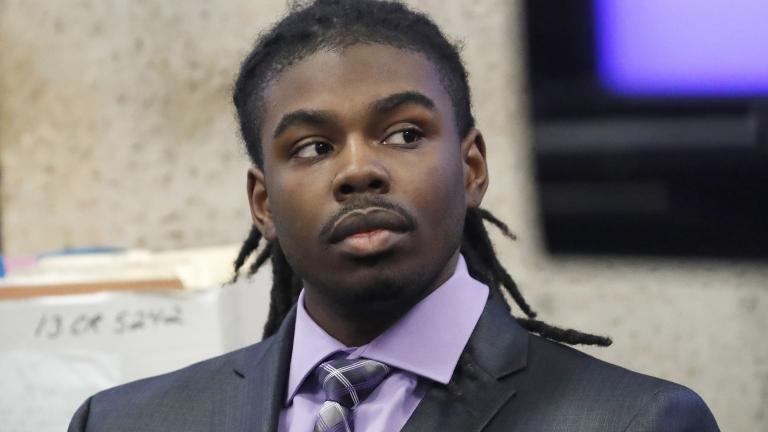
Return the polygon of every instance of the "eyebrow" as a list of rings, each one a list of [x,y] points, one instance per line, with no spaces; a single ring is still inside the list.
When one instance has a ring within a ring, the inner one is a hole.
[[[433,100],[421,93],[414,91],[406,91],[393,94],[373,102],[369,105],[369,109],[378,116],[382,116],[388,114],[404,105],[411,104],[419,105],[429,110],[435,110],[435,104]],[[304,110],[296,110],[285,115],[281,118],[273,133],[273,138],[276,138],[290,128],[299,125],[315,126],[315,127],[338,123],[336,117],[326,111]]]
[[[297,110],[283,116],[274,131],[273,138],[276,138],[288,129],[288,128],[299,125],[316,126],[323,126],[329,124],[336,123],[335,118],[331,115],[323,111],[301,110]]]
[[[370,109],[378,115],[385,115],[407,104],[412,104],[419,105],[430,110],[435,110],[435,104],[433,100],[421,93],[414,91],[406,91],[404,92],[396,93],[374,102],[370,104]]]

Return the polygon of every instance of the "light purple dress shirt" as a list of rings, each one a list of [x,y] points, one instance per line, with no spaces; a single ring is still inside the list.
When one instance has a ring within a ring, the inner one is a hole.
[[[400,431],[426,393],[426,380],[447,384],[484,308],[489,292],[488,287],[469,276],[464,258],[460,256],[454,273],[446,282],[417,304],[395,324],[368,344],[357,348],[347,347],[329,335],[313,321],[304,308],[303,292],[299,295],[286,401],[280,415],[278,430],[282,432],[312,432],[317,414],[325,399],[322,389],[313,377],[316,366],[330,357],[367,358],[385,363],[393,368],[392,372],[352,413],[353,429],[359,431]]]

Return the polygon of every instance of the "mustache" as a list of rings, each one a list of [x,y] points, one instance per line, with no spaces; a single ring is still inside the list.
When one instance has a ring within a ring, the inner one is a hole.
[[[354,197],[345,203],[322,227],[319,235],[320,239],[327,242],[330,241],[331,232],[338,221],[353,212],[370,208],[379,208],[388,210],[396,213],[402,217],[410,229],[415,229],[417,225],[414,217],[405,209],[401,206],[380,196],[372,195],[363,195]]]

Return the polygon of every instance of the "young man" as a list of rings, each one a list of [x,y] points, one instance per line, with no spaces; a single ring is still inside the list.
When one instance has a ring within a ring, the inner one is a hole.
[[[504,431],[717,431],[717,424],[701,399],[687,388],[610,365],[555,342],[609,344],[608,339],[560,329],[539,322],[494,254],[482,221],[507,228],[479,206],[489,181],[483,135],[474,127],[465,72],[458,55],[431,21],[399,4],[366,0],[320,0],[289,15],[263,36],[242,66],[234,96],[243,135],[253,165],[248,174],[248,191],[254,227],[235,264],[238,270],[264,239],[252,271],[271,257],[274,275],[271,309],[264,342],[166,375],[107,390],[87,400],[72,420],[70,431]],[[513,319],[502,289],[529,318]]]

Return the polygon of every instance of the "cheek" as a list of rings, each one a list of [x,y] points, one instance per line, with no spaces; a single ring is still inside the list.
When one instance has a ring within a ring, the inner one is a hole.
[[[411,181],[410,187],[417,197],[416,205],[420,207],[420,211],[430,220],[425,222],[438,226],[442,226],[446,229],[454,229],[457,217],[463,216],[466,206],[464,190],[463,168],[457,157],[448,157],[444,156],[440,158],[434,158],[431,163],[427,164],[422,163],[421,175],[418,181]]]
[[[286,246],[290,243],[301,242],[311,235],[310,229],[316,221],[319,205],[318,201],[320,194],[317,190],[317,182],[313,182],[309,176],[284,176],[274,180],[268,185],[270,194],[270,206],[277,234],[281,244]]]

